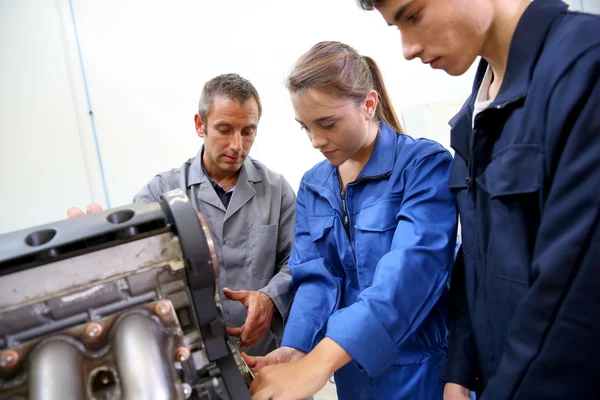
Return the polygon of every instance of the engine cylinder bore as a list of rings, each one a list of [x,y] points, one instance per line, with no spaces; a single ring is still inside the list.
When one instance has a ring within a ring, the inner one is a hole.
[[[85,397],[83,370],[83,356],[77,348],[65,340],[57,338],[40,343],[31,356],[28,373],[29,379],[29,399],[34,400],[39,399],[50,400],[81,399]]]
[[[125,317],[119,322],[114,335],[114,349],[122,388],[123,398],[128,399],[137,399],[160,400],[173,398],[176,391],[175,385],[168,369],[171,360],[167,361],[166,356],[161,345],[165,340],[164,334],[153,320],[141,314],[135,313]]]

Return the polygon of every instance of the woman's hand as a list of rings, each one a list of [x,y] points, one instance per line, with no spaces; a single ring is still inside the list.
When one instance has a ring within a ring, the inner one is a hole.
[[[294,400],[308,398],[322,389],[331,375],[340,368],[352,360],[351,356],[340,346],[330,338],[326,337],[308,354],[295,360],[288,357],[286,362],[272,356],[279,350],[288,348],[280,348],[268,354],[265,358],[271,357],[269,361],[261,360],[260,369],[257,361],[255,365],[256,376],[250,388],[254,400]],[[288,349],[280,354],[288,354]]]
[[[280,347],[265,356],[259,357],[248,356],[247,354],[241,352],[241,355],[254,374],[257,374],[262,368],[266,366],[280,364],[298,360],[305,356],[306,353],[291,347]]]
[[[307,356],[299,360],[281,364],[266,366],[259,371],[254,380],[250,388],[253,400],[296,400],[305,399],[317,393],[326,383],[330,375],[328,369],[323,365],[315,365]]]

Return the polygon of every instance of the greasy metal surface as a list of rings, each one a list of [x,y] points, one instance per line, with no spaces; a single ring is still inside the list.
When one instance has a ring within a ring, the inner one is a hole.
[[[167,359],[166,351],[161,345],[164,341],[164,333],[156,322],[142,315],[133,313],[124,317],[115,328],[114,339],[114,351],[120,374],[123,396],[128,399],[169,400],[175,397],[175,386],[168,368],[174,364]]]
[[[169,302],[169,312],[159,315],[155,312],[159,303],[167,300],[159,300],[89,323],[85,323],[63,331],[47,338],[38,338],[11,349],[17,356],[17,362],[7,367],[0,367],[0,400],[7,400],[17,396],[28,398],[28,393],[39,386],[32,387],[28,375],[28,366],[35,362],[38,372],[50,371],[46,366],[45,361],[57,359],[57,355],[65,354],[62,358],[58,357],[58,365],[70,374],[78,374],[86,392],[90,394],[90,386],[94,381],[93,376],[100,369],[115,371],[117,384],[122,385],[123,374],[132,377],[131,368],[139,371],[153,369],[168,376],[170,396],[165,398],[183,398],[182,386],[176,375],[174,362],[176,349],[186,346],[183,333],[179,324],[175,308]],[[69,343],[82,357],[80,362],[70,351],[46,346],[55,342]],[[123,344],[132,342],[134,347],[137,340],[138,349],[129,349],[129,343],[123,351]],[[145,355],[140,359],[136,352],[147,352],[153,348],[151,356]],[[127,396],[123,398],[146,398],[145,394],[138,397],[135,390],[131,397]],[[139,333],[141,325],[153,333]],[[93,336],[89,335],[93,327],[99,328]],[[137,324],[131,324],[128,319],[133,316]],[[83,397],[62,396],[57,398],[66,399]],[[34,383],[48,381],[36,377]],[[147,388],[156,390],[155,381]],[[33,377],[46,376],[39,373]],[[74,367],[65,364],[68,363],[76,364]],[[40,356],[40,349],[45,349]],[[155,364],[160,357],[160,364]],[[165,397],[146,397],[150,398],[163,398]]]
[[[27,236],[27,245],[43,250],[24,258],[20,254],[25,252],[15,248],[16,259],[0,254],[5,269],[0,281],[0,400],[40,398],[84,399],[182,399],[190,397],[205,400],[250,399],[238,372],[248,378],[248,372],[235,346],[215,361],[208,357],[207,341],[196,327],[195,319],[215,312],[214,307],[220,308],[215,278],[220,273],[216,250],[206,220],[200,214],[198,229],[182,229],[165,219],[164,210],[154,207],[113,210],[105,215],[58,222],[52,236],[44,237],[42,229],[32,228],[32,234]],[[209,272],[201,283],[215,292],[196,304],[197,310],[192,306],[188,264],[184,263],[182,247],[179,236],[183,232],[190,250],[205,239],[207,247],[195,256],[194,262],[201,261],[202,273]],[[179,196],[177,209],[190,206],[186,197]],[[113,230],[95,224],[114,224]],[[101,231],[107,234],[100,238],[93,236]]]
[[[77,218],[66,219],[28,228],[21,230],[0,235],[0,264],[4,265],[14,263],[10,260],[15,260],[41,252],[51,256],[56,254],[58,249],[64,250],[65,246],[70,247],[82,240],[89,244],[97,245],[97,238],[113,233],[113,237],[119,233],[125,233],[131,237],[135,236],[137,230],[149,224],[156,228],[164,218],[160,205],[156,203],[137,203],[84,215]],[[37,240],[30,239],[37,236]]]
[[[208,223],[206,219],[202,213],[196,213],[199,219],[207,241],[209,249],[215,277],[215,279],[218,279],[220,275],[220,265],[218,261],[217,253],[212,236],[212,234],[210,231]]]
[[[84,398],[83,356],[75,346],[67,341],[58,337],[44,343],[33,351],[30,359],[28,375],[29,385],[29,400],[51,400],[80,399]]]
[[[119,278],[123,278],[147,269],[156,268],[156,265],[171,262],[181,266],[181,250],[179,246],[177,237],[170,233],[166,233],[95,252],[92,257],[85,255],[75,257],[8,275],[0,278],[0,314],[29,304],[36,303],[58,296],[62,297],[64,302],[75,302],[85,298],[96,292],[103,290],[103,283]],[[36,282],[36,285],[23,285],[22,282]],[[85,268],[91,261],[93,261],[93,267]]]

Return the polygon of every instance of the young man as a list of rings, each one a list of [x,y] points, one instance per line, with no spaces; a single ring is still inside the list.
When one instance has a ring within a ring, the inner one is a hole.
[[[134,202],[157,202],[162,193],[178,188],[186,192],[196,210],[206,217],[212,234],[221,268],[218,284],[224,317],[230,335],[240,337],[240,344],[247,354],[264,355],[278,347],[283,331],[283,323],[287,317],[292,302],[291,275],[287,265],[292,247],[295,217],[295,194],[286,179],[248,156],[255,139],[262,109],[258,93],[251,83],[237,74],[224,74],[211,79],[204,86],[195,120],[196,133],[204,140],[203,146],[195,157],[188,160],[181,167],[157,174],[135,197]],[[73,208],[68,211],[69,218],[83,214],[80,209]],[[101,208],[92,204],[87,211],[92,212]]]
[[[600,375],[600,228],[600,17],[567,11],[567,4],[552,0],[358,0],[364,9],[377,9],[388,24],[399,27],[405,58],[418,59],[451,75],[463,75],[478,56],[482,57],[471,96],[451,122],[451,144],[456,153],[449,184],[457,196],[462,228],[462,250],[452,276],[448,359],[441,374],[447,383],[444,399],[466,399],[471,388],[483,399],[557,399],[598,397],[596,386]]]

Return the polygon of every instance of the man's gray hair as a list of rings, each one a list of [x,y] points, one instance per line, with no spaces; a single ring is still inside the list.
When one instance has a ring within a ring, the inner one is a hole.
[[[246,79],[237,74],[230,73],[217,76],[206,83],[203,88],[199,103],[198,113],[205,124],[207,123],[207,117],[214,99],[218,95],[222,95],[237,101],[242,104],[253,97],[256,101],[258,106],[259,120],[262,114],[262,107],[259,95],[255,87]]]

